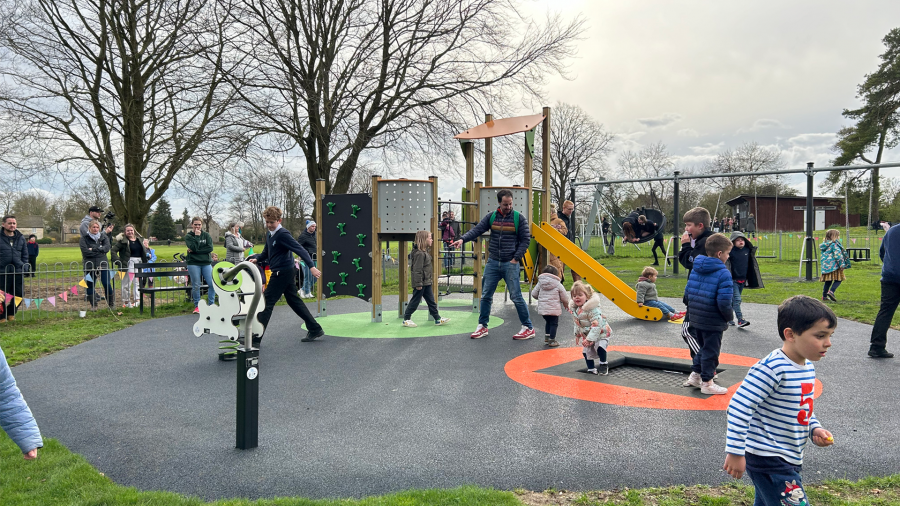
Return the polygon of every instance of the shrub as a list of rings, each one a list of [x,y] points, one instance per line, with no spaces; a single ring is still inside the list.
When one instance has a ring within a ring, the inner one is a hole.
[[[51,244],[54,242],[52,238],[41,238],[43,239],[38,239],[36,242],[39,244]]]

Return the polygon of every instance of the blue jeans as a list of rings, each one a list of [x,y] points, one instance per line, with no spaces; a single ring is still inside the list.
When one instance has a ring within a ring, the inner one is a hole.
[[[808,499],[802,486],[801,476],[799,472],[786,470],[771,473],[747,472],[755,487],[755,497],[754,506],[781,506],[785,504],[791,505],[795,504],[802,505],[808,504]]]
[[[528,307],[522,296],[520,282],[520,267],[518,263],[504,262],[492,258],[488,260],[483,275],[481,305],[479,319],[479,324],[487,327],[489,320],[494,292],[500,280],[505,280],[510,296],[515,305],[521,324],[526,327],[533,328],[529,313]]]
[[[665,316],[670,316],[675,313],[674,308],[666,303],[658,300],[645,300],[643,304],[646,306],[657,308],[662,310]]]
[[[700,352],[693,355],[692,371],[701,375],[702,381],[707,382],[713,379],[718,365],[723,331],[710,331],[698,329],[694,329],[696,333],[695,339],[700,347]]]
[[[212,265],[187,265],[187,269],[189,273],[192,286],[192,295],[194,306],[197,307],[201,298],[201,287],[204,280],[208,286],[208,305],[211,306],[215,303],[215,297],[214,284],[212,276]]]
[[[300,260],[300,263],[304,278],[303,279],[303,284],[301,290],[306,293],[312,293],[312,289],[315,281],[315,278],[311,275],[310,268],[304,261]],[[313,262],[315,267],[317,264],[315,259]]]
[[[735,316],[739,321],[743,320],[741,308],[742,296],[742,292],[746,283],[741,283],[733,282],[733,289],[732,308],[734,312]]]

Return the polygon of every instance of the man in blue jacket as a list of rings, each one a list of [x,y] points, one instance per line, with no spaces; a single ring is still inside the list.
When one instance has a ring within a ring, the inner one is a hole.
[[[18,445],[26,460],[36,459],[37,455],[37,449],[43,447],[43,440],[34,417],[17,386],[1,347],[0,350],[0,426],[14,443]]]
[[[460,248],[465,242],[474,240],[489,230],[491,231],[489,242],[489,259],[485,267],[482,282],[482,293],[479,323],[476,331],[470,336],[473,340],[488,336],[488,325],[494,292],[500,280],[504,278],[511,298],[515,305],[522,326],[520,331],[512,337],[516,340],[530,339],[534,337],[533,325],[530,319],[528,307],[521,295],[519,259],[523,257],[530,243],[530,229],[525,216],[513,210],[513,199],[511,190],[500,190],[497,195],[499,206],[496,211],[487,214],[474,228],[452,243],[453,248]]]
[[[872,329],[868,354],[871,358],[893,358],[894,355],[886,350],[887,334],[894,314],[900,302],[900,232],[896,226],[892,227],[885,222],[881,223],[886,232],[881,244],[879,254],[883,263],[881,281],[881,304]]]
[[[253,263],[267,262],[272,273],[264,293],[265,309],[259,315],[258,320],[265,327],[269,323],[275,303],[284,295],[288,306],[305,322],[308,333],[301,341],[306,343],[324,335],[322,327],[311,314],[298,294],[298,289],[295,282],[296,273],[292,252],[297,254],[309,268],[311,274],[317,279],[321,276],[307,250],[294,239],[289,231],[281,227],[282,213],[280,207],[268,206],[263,214],[267,229],[265,250],[256,258],[248,260]],[[253,338],[254,347],[258,345],[262,339]]]
[[[0,287],[5,293],[14,296],[1,302],[7,307],[0,317],[0,323],[14,320],[16,308],[15,297],[23,297],[24,273],[29,270],[27,242],[24,236],[17,229],[16,216],[9,215],[2,217],[2,231],[0,231]]]

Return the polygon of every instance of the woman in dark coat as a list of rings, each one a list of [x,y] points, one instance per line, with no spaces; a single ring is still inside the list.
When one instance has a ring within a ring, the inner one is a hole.
[[[80,240],[80,247],[83,259],[83,267],[85,274],[85,281],[87,285],[87,295],[92,307],[96,307],[100,297],[95,291],[95,282],[99,279],[104,288],[108,306],[115,307],[115,297],[110,285],[109,261],[107,255],[111,248],[108,236],[100,230],[100,222],[92,219],[88,226],[88,233],[82,236]]]

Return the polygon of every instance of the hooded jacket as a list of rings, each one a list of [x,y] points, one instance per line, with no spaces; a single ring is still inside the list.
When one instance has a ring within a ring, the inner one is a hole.
[[[192,250],[187,254],[186,261],[186,265],[209,265],[212,263],[211,254],[214,248],[212,238],[208,232],[202,230],[198,236],[191,231],[185,234],[184,238],[187,249]]]
[[[531,293],[532,297],[537,299],[537,310],[540,315],[562,315],[562,310],[561,303],[568,307],[569,303],[569,296],[558,277],[550,273],[543,273],[538,276],[537,282]]]
[[[635,287],[636,293],[636,303],[642,304],[648,301],[658,301],[658,292],[655,283],[650,282],[648,278],[640,276]]]
[[[19,230],[15,230],[13,236],[7,236],[5,230],[0,230],[0,273],[4,273],[8,270],[11,272],[23,273],[26,268],[30,269],[28,254],[27,241],[25,237]]]
[[[37,424],[32,413],[17,386],[2,349],[0,349],[0,426],[15,444],[17,444],[22,452],[26,453],[34,449],[43,447],[43,441]]]
[[[733,281],[729,270],[721,260],[703,255],[699,255],[694,259],[692,271],[685,289],[684,301],[687,306],[690,326],[700,330],[713,331],[725,331],[728,327],[727,322],[733,319],[732,303],[733,291]]]
[[[844,268],[844,249],[840,239],[833,241],[826,240],[819,245],[821,254],[820,256],[821,274],[827,274]]]
[[[234,234],[229,229],[225,234],[226,261],[236,264],[240,263],[243,259],[243,254],[245,250],[242,238],[241,238]]]
[[[514,211],[504,216],[498,207],[493,224],[490,223],[495,211],[486,214],[478,224],[460,238],[465,242],[472,241],[487,231],[491,231],[488,248],[491,259],[496,259],[501,262],[508,262],[522,259],[531,241],[529,225],[525,213],[519,213],[519,223],[516,229],[514,219]]]
[[[743,288],[750,289],[757,289],[764,288],[764,284],[761,276],[761,272],[756,257],[756,253],[758,249],[742,232],[736,231],[730,234],[730,238],[733,244],[736,239],[741,238],[745,239],[745,248],[749,248],[749,259],[746,282]],[[726,263],[726,267],[731,271],[732,269],[730,258]],[[733,254],[736,247],[731,250]]]
[[[433,269],[432,256],[427,252],[414,247],[410,255],[410,274],[411,285],[413,288],[420,287],[429,286],[433,284]]]
[[[89,271],[109,267],[109,263],[107,255],[111,248],[109,237],[105,234],[101,232],[97,241],[87,234],[82,236],[80,240],[80,247],[83,259],[83,266],[85,271]]]
[[[580,338],[585,338],[589,341],[596,342],[604,338],[608,340],[609,336],[606,333],[605,329],[607,322],[603,316],[599,306],[600,302],[600,298],[598,293],[594,293],[580,308],[575,305],[574,298],[570,298],[569,305],[569,311],[573,314],[574,320],[574,332],[577,340]],[[591,321],[597,321],[598,325],[594,328]]]
[[[308,254],[312,257],[317,254],[317,238],[316,233],[312,233],[306,228],[298,237],[297,242],[307,250]]]
[[[124,232],[117,235],[112,243],[110,253],[111,251],[110,260],[115,265],[118,261],[119,267],[127,267],[131,257],[131,250],[128,238],[124,234]],[[143,245],[140,236],[136,234],[136,239],[141,246],[142,252],[142,256],[139,260],[140,263],[147,263],[149,259],[149,253]]]

